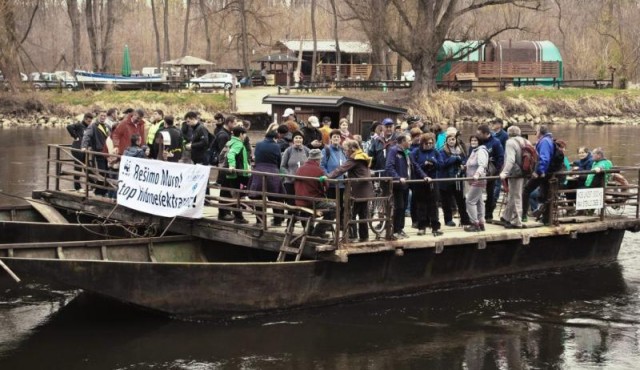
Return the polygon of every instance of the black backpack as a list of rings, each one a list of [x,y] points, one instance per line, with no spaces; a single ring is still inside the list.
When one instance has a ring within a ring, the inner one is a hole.
[[[564,168],[564,154],[562,150],[557,143],[556,139],[553,139],[554,149],[553,154],[551,157],[548,169],[548,173],[552,173],[560,171]]]

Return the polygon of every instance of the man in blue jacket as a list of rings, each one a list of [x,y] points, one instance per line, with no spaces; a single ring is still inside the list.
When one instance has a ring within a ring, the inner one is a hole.
[[[489,170],[488,176],[497,176],[502,169],[504,162],[504,149],[498,138],[492,135],[492,133],[488,125],[484,124],[478,127],[477,131],[477,135],[483,142],[479,143],[487,148],[489,155]],[[493,212],[495,208],[497,199],[494,190],[496,186],[496,179],[487,180],[486,190],[485,213],[485,220],[489,223],[493,218]]]
[[[409,152],[411,140],[409,135],[406,134],[397,136],[397,144],[392,146],[389,150],[387,154],[385,170],[386,176],[394,178],[393,191],[394,210],[393,227],[394,237],[398,239],[408,238],[408,235],[404,232],[405,218],[405,210],[407,205],[409,188],[407,180],[414,179],[423,179],[426,181],[430,180],[419,166],[415,162]]]
[[[536,150],[538,154],[538,165],[530,180],[526,184],[523,190],[523,221],[527,222],[527,217],[525,212],[529,209],[529,196],[536,188],[540,187],[538,200],[543,208],[542,219],[543,224],[548,225],[550,221],[549,218],[549,212],[546,212],[546,204],[548,201],[549,179],[556,169],[551,168],[552,160],[554,156],[555,146],[553,137],[546,125],[540,125],[535,133],[538,140],[536,144]]]

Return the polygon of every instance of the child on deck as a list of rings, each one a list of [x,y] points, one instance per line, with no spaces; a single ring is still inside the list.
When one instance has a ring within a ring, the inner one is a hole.
[[[140,146],[141,142],[141,136],[137,134],[133,134],[131,137],[131,146],[127,148],[123,154],[123,156],[128,156],[142,158],[146,158],[150,152],[149,148],[145,145],[146,146]]]

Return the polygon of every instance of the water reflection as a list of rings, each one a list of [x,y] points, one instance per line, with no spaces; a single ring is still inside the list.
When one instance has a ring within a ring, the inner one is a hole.
[[[636,305],[634,295],[626,285],[619,264],[578,271],[532,275],[527,277],[485,281],[477,285],[407,297],[392,298],[222,323],[196,323],[167,320],[87,295],[80,296],[54,315],[28,338],[20,341],[18,350],[5,351],[0,368],[41,368],[41,359],[55,354],[58,368],[115,368],[126,369],[142,367],[165,368],[311,368],[427,368],[506,369],[609,365],[627,366],[625,356],[611,358],[611,347],[627,346],[635,335],[637,322],[631,315],[622,314],[616,307]]]

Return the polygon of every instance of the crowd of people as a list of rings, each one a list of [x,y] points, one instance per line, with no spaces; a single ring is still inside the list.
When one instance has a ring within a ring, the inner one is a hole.
[[[530,211],[545,224],[549,224],[549,180],[556,177],[565,188],[599,187],[609,179],[600,172],[613,167],[601,148],[590,150],[580,146],[577,160],[571,165],[565,155],[566,143],[555,139],[545,125],[537,127],[535,151],[537,159],[534,170],[527,168],[530,143],[521,133],[519,126],[511,125],[505,132],[503,121],[499,119],[478,126],[476,132],[466,142],[455,127],[444,128],[437,124],[426,126],[419,117],[410,117],[400,126],[395,119],[387,118],[372,125],[370,139],[363,143],[361,136],[351,133],[349,120],[342,118],[333,129],[331,118],[311,116],[304,123],[298,120],[292,108],[284,111],[282,123],[272,123],[253,149],[247,134],[250,124],[233,116],[214,115],[215,127],[210,133],[197,112],[187,112],[180,127],[176,127],[174,117],[155,109],[146,123],[144,110],[125,109],[121,120],[116,109],[85,114],[82,120],[66,127],[73,138],[74,157],[79,163],[84,162],[86,150],[105,154],[92,156],[92,164],[103,173],[118,173],[119,155],[215,166],[226,169],[218,172],[217,183],[221,185],[220,199],[233,199],[232,189],[248,189],[250,197],[258,197],[265,188],[269,201],[287,203],[293,211],[298,207],[322,209],[324,221],[334,220],[338,211],[341,219],[365,220],[369,218],[368,201],[375,195],[371,178],[375,175],[394,178],[391,187],[388,182],[381,182],[382,191],[393,200],[392,228],[394,239],[406,238],[405,221],[408,215],[418,235],[425,235],[428,227],[434,236],[443,235],[442,225],[450,227],[461,226],[467,232],[484,232],[486,223],[493,220],[497,201],[502,191],[506,200],[499,223],[506,228],[524,228]],[[363,242],[369,239],[367,222],[356,222],[345,228],[349,238]],[[248,224],[241,210],[225,207],[219,209],[218,219],[239,224]],[[329,222],[320,222],[309,228],[315,236],[324,237],[331,227]],[[571,170],[596,170],[594,174],[575,176],[554,176],[558,171]],[[283,209],[275,207],[271,226],[281,226],[285,219]],[[114,196],[114,192],[97,185],[95,195]],[[345,186],[349,186],[350,204],[344,202]],[[74,186],[78,191],[82,185],[76,176]],[[453,222],[456,211],[459,216],[459,223]],[[256,215],[261,215],[263,210],[258,205]],[[256,216],[257,224],[267,221]],[[440,207],[443,214],[442,224],[439,214]]]

